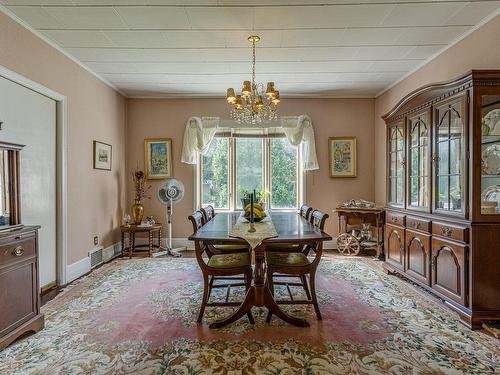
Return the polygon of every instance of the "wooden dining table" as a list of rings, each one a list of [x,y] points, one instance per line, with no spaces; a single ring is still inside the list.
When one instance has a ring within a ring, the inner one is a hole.
[[[220,328],[232,323],[244,316],[255,306],[268,308],[274,315],[295,326],[306,327],[310,326],[307,320],[291,316],[283,311],[276,302],[266,282],[266,270],[265,257],[266,247],[279,244],[302,245],[313,245],[319,241],[327,241],[333,239],[330,235],[316,228],[309,222],[294,212],[284,212],[270,211],[269,214],[278,234],[276,237],[265,239],[261,244],[254,248],[255,262],[252,284],[247,292],[244,300],[235,312],[223,319],[210,324],[210,328]],[[188,240],[204,242],[213,245],[228,244],[246,244],[245,240],[229,236],[233,227],[241,215],[240,211],[239,212],[219,213],[212,219],[190,236]]]

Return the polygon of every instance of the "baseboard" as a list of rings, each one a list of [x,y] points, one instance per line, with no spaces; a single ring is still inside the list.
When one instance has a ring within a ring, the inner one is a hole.
[[[172,238],[172,244],[173,248],[179,248],[183,247],[187,250],[194,250],[194,242],[189,240],[186,238]],[[135,240],[136,245],[146,245],[149,241],[145,238],[136,238],[136,242]],[[162,238],[161,241],[161,246],[165,247],[167,245],[168,239],[166,238]]]
[[[66,274],[67,278],[66,282],[69,283],[89,272],[91,271],[91,264],[90,257],[86,257],[78,261],[67,266],[67,269]]]
[[[86,257],[78,261],[67,266],[67,284],[91,271],[91,266],[90,257]],[[119,242],[103,249],[103,262],[106,263],[121,255],[121,244]],[[194,250],[194,242],[189,240],[186,238],[172,238],[172,244],[174,248],[184,247],[188,250]],[[324,242],[324,249],[336,249],[336,237],[331,240]],[[147,238],[136,238],[136,245],[143,245],[147,244]],[[161,243],[162,246],[166,246],[167,242],[167,238],[162,238]]]
[[[113,244],[103,250],[103,262],[106,263],[117,257],[121,255],[121,243],[117,243]]]
[[[66,283],[69,283],[77,279],[82,276],[91,271],[91,261],[89,256],[67,266],[67,278]],[[121,254],[121,243],[115,243],[110,246],[103,249],[103,263],[107,263]]]
[[[325,241],[323,245],[323,248],[326,249],[337,249],[337,238],[334,237],[333,239],[329,241]]]

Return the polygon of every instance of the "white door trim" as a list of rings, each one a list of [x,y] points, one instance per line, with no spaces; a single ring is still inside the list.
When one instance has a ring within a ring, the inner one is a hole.
[[[67,232],[68,228],[67,201],[67,98],[63,95],[4,67],[0,64],[0,76],[56,101],[56,174],[57,178],[56,185],[57,195],[56,199],[57,203],[56,234],[57,244],[56,248],[57,266],[57,281],[58,285],[65,285],[67,282]]]

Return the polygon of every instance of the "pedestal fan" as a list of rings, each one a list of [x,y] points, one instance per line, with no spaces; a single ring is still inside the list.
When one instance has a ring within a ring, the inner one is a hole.
[[[182,255],[177,251],[186,250],[186,247],[172,248],[172,228],[173,206],[183,198],[184,194],[184,186],[182,182],[174,178],[170,178],[163,181],[157,191],[157,197],[160,202],[166,206],[166,218],[168,226],[168,241],[165,247],[161,247],[162,251],[157,252],[153,254],[156,257],[166,255],[171,255],[179,258]]]

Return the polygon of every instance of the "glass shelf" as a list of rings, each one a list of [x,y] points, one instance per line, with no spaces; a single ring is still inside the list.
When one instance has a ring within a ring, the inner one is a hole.
[[[500,135],[483,135],[481,140],[481,144],[489,144],[491,143],[500,142]]]

